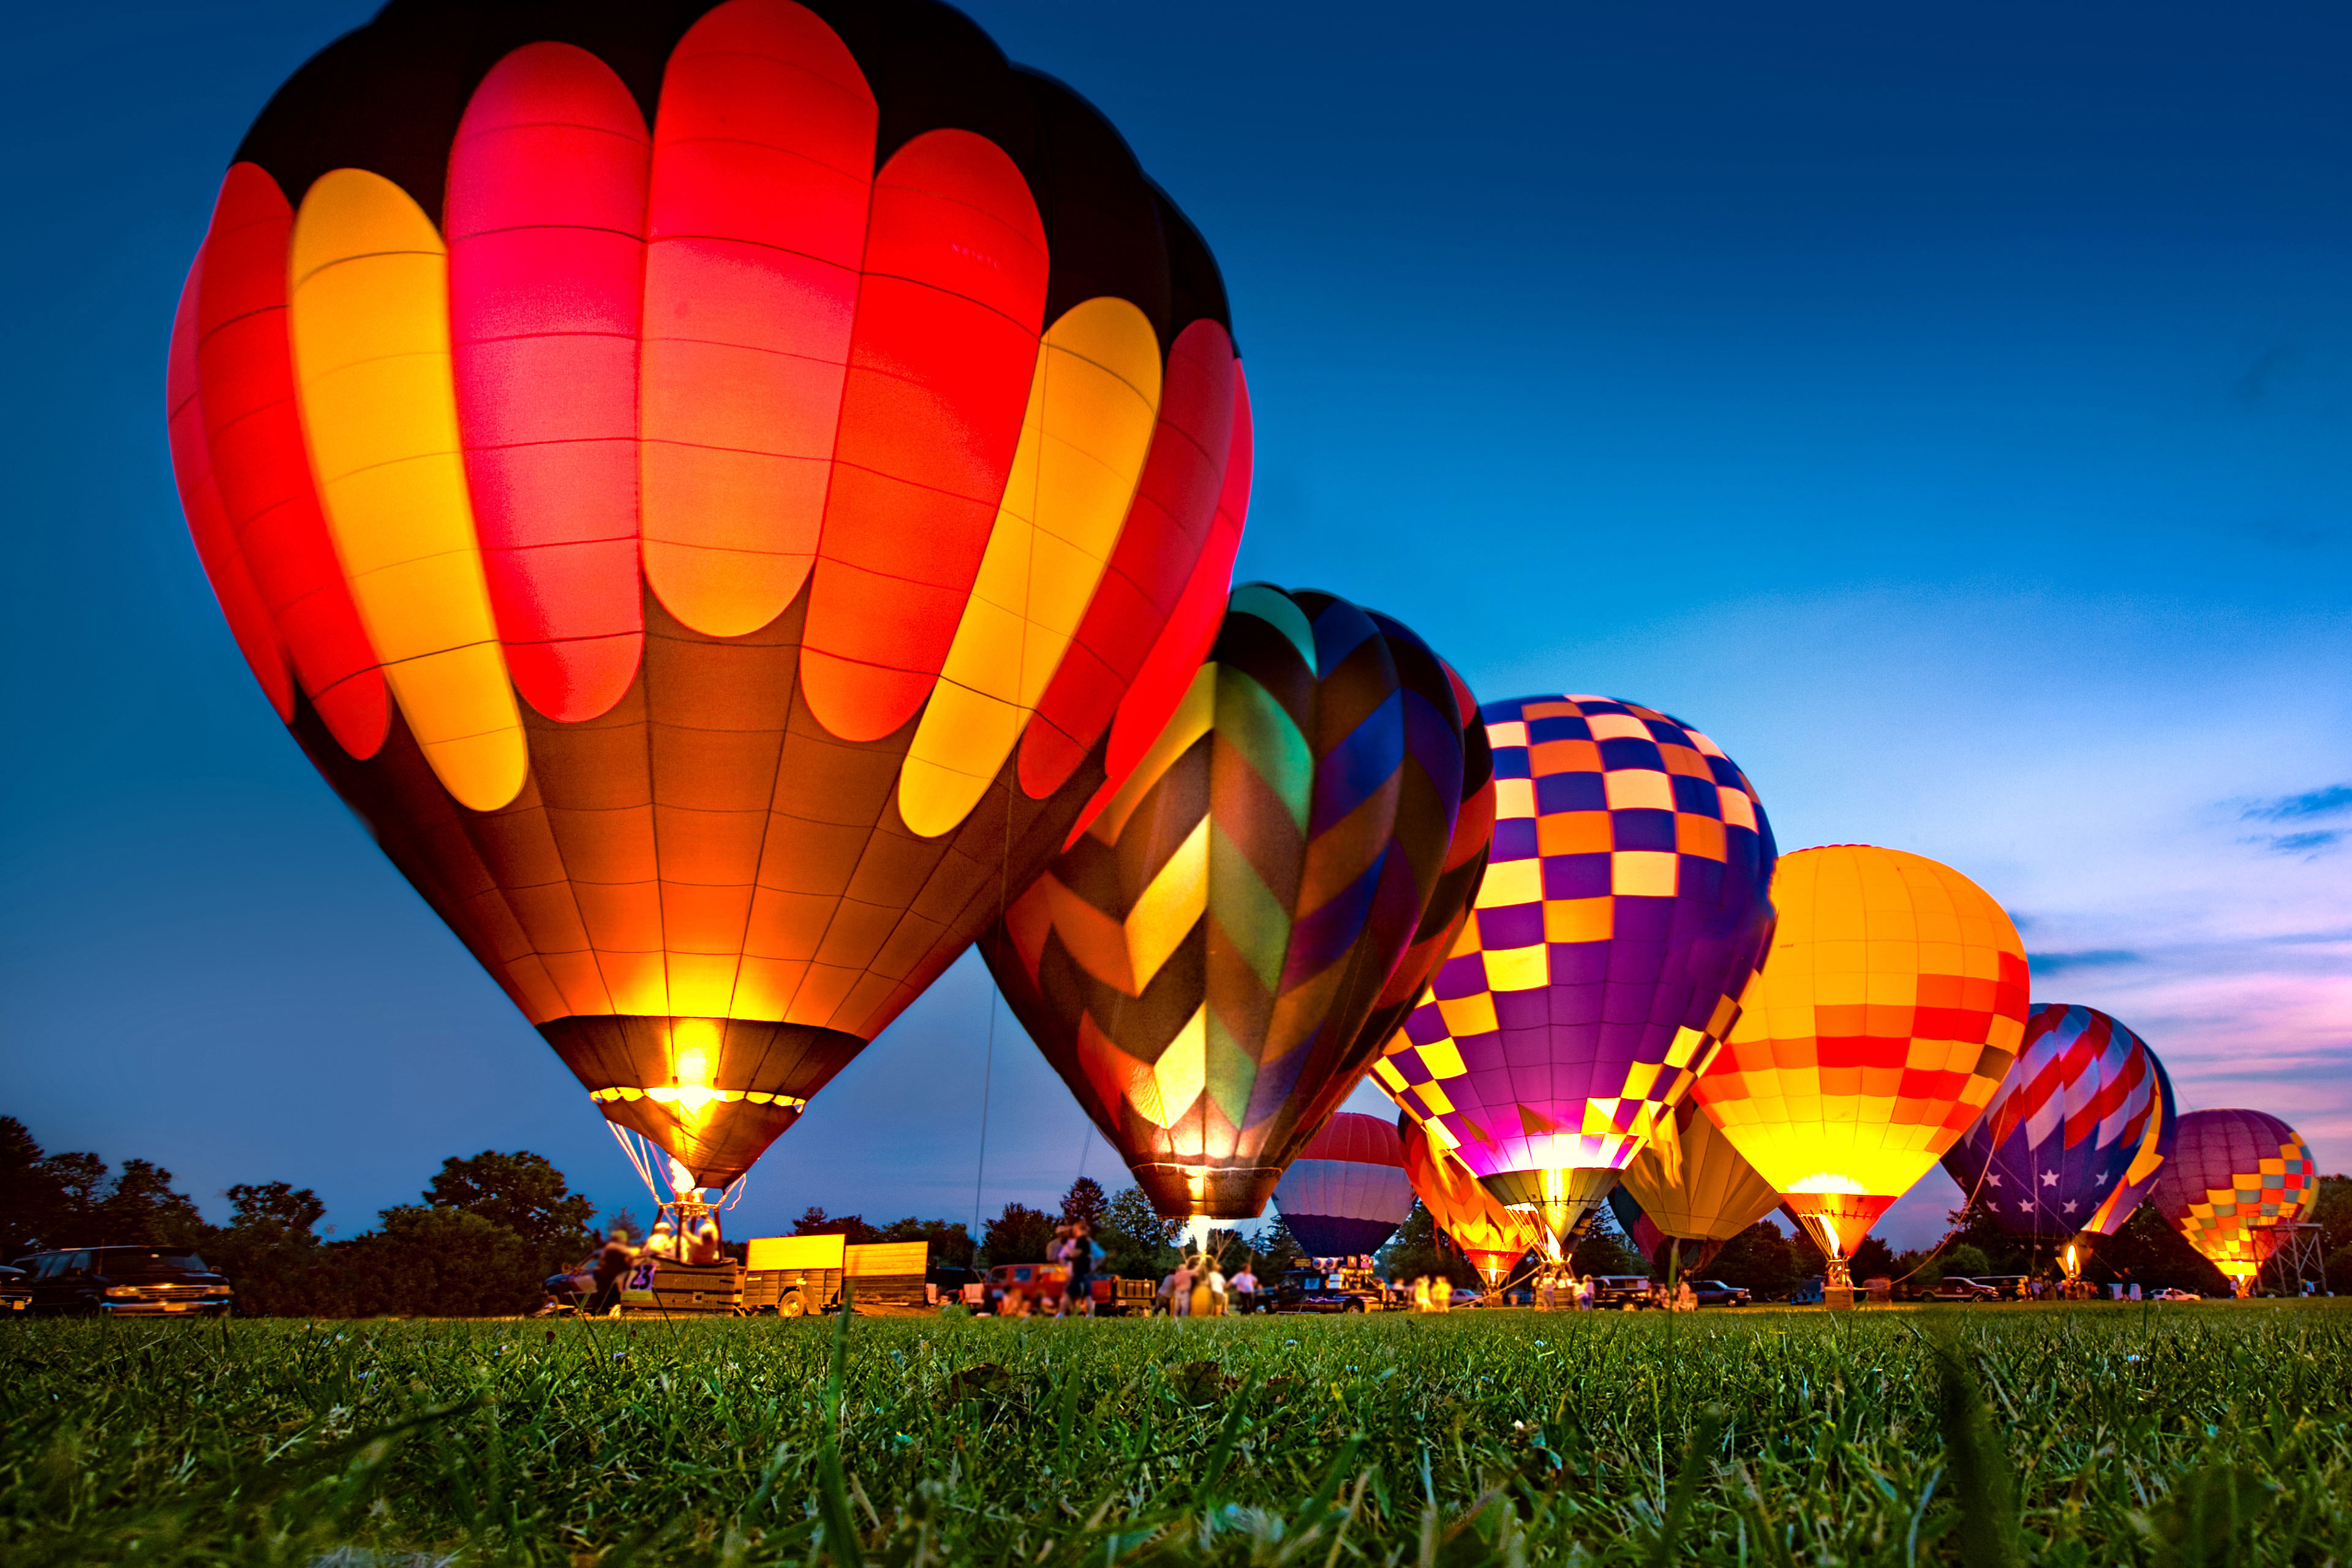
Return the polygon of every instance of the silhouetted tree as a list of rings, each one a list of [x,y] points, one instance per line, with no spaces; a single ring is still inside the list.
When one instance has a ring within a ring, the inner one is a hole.
[[[878,1240],[896,1243],[920,1241],[929,1245],[929,1266],[934,1268],[963,1269],[971,1268],[975,1248],[968,1227],[964,1223],[908,1216],[882,1228]]]
[[[1076,1180],[1062,1199],[1060,1217],[1062,1223],[1068,1224],[1082,1220],[1098,1230],[1102,1224],[1108,1206],[1108,1199],[1101,1185],[1092,1178],[1081,1176]]]
[[[1444,1276],[1457,1285],[1477,1286],[1480,1282],[1475,1269],[1436,1224],[1425,1205],[1416,1201],[1407,1217],[1376,1256],[1382,1273],[1391,1280],[1408,1281],[1423,1277]]]
[[[1577,1275],[1648,1275],[1648,1264],[1618,1227],[1611,1209],[1604,1204],[1596,1213],[1590,1227],[1570,1254],[1570,1266]]]
[[[1182,1227],[1161,1218],[1139,1186],[1128,1185],[1110,1197],[1096,1239],[1106,1254],[1098,1267],[1100,1271],[1127,1278],[1158,1279],[1174,1268],[1178,1254],[1171,1242]]]
[[[524,1150],[508,1153],[487,1151],[470,1159],[449,1157],[421,1195],[427,1205],[469,1213],[510,1231],[553,1260],[559,1258],[576,1259],[598,1239],[589,1228],[595,1214],[591,1199],[570,1192],[566,1179],[545,1157]]]
[[[999,1217],[987,1222],[982,1244],[988,1267],[1004,1264],[1044,1261],[1047,1246],[1052,1241],[1055,1223],[1051,1215],[1016,1202],[1008,1204]]]
[[[314,1230],[326,1207],[310,1189],[295,1189],[284,1182],[232,1185],[226,1193],[233,1207],[231,1225],[213,1231],[205,1240],[203,1251],[209,1264],[231,1279],[237,1313],[249,1316],[311,1315],[331,1310],[339,1298],[326,1247]]]
[[[1800,1276],[1800,1250],[1770,1219],[1761,1220],[1728,1239],[1706,1269],[1706,1276],[1748,1289],[1758,1300],[1781,1300],[1792,1291]],[[1808,1246],[1801,1252],[1808,1264],[1820,1256]]]
[[[843,1235],[847,1245],[869,1245],[884,1239],[883,1233],[863,1220],[862,1215],[830,1216],[822,1206],[809,1205],[795,1223],[792,1235],[799,1236]]]

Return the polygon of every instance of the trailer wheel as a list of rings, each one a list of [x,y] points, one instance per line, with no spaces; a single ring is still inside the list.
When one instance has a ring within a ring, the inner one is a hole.
[[[775,1308],[779,1317],[795,1319],[805,1315],[807,1309],[805,1301],[798,1289],[786,1291]]]

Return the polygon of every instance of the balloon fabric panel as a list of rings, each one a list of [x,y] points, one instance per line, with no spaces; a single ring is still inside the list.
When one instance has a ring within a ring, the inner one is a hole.
[[[446,248],[430,221],[397,184],[362,170],[335,170],[313,184],[297,213],[289,269],[292,280],[290,321],[302,420],[334,549],[395,700],[444,786],[465,805],[491,810],[514,798],[528,766],[520,724],[489,605],[459,443],[448,332]]]
[[[1079,617],[1096,598],[1108,555],[1123,531],[1151,436],[1161,388],[1158,342],[1143,313],[1126,300],[1105,297],[1079,303],[1049,328],[1037,356],[1027,413],[988,544],[947,657],[912,742],[900,787],[901,814],[919,830],[960,820],[1009,754],[1067,651]]]
[[[730,0],[682,14],[488,7],[457,34],[440,12],[398,4],[314,58],[271,100],[240,150],[191,279],[167,399],[191,528],[239,642],[313,761],[614,1120],[646,1131],[710,1183],[738,1175],[831,1076],[994,919],[1112,788],[1103,726],[1135,711],[1127,670],[1092,699],[1101,717],[1050,782],[1017,779],[1015,723],[978,744],[943,718],[920,765],[955,777],[953,797],[908,790],[910,747],[941,681],[1041,707],[1118,571],[1153,588],[1118,611],[1150,670],[1181,655],[1194,668],[1215,632],[1247,490],[1245,416],[1219,415],[1215,385],[1240,386],[1214,261],[1095,113],[1056,84],[1011,68],[968,20],[937,6],[799,7],[784,0]],[[1131,504],[1166,414],[1213,448],[1214,518],[1198,527]],[[1020,637],[959,640],[981,589],[1034,613]],[[1189,412],[1160,407],[1177,342],[1205,392]],[[1031,495],[1007,494],[1028,411],[1038,447]],[[1163,720],[1185,686],[1150,696]]]
[[[1685,1094],[1727,1028],[1772,929],[1767,889],[1775,856],[1768,823],[1747,779],[1710,739],[1661,711],[1599,697],[1545,697],[1486,704],[1480,710],[1494,755],[1496,826],[1473,917],[1402,1029],[1389,1040],[1378,1074],[1392,1097],[1483,1179],[1542,1170],[1621,1170]]]
[[[1109,731],[1104,790],[1080,816],[1087,823],[1129,774],[1162,731],[1216,637],[1225,611],[1227,589],[1245,514],[1253,470],[1254,443],[1245,375],[1237,361],[1233,373],[1234,404],[1226,466],[1211,529],[1191,576],[1118,708]]]
[[[741,635],[772,622],[798,594],[818,552],[858,301],[872,189],[877,107],[862,72],[833,33],[802,7],[763,0],[729,0],[690,27],[667,62],[652,154],[645,295],[643,447],[645,579],[683,624],[713,636]]]
[[[2150,1050],[2149,1058],[2156,1079],[2150,1112],[2137,1146],[2122,1179],[2099,1205],[2083,1229],[2087,1233],[2115,1236],[2151,1190],[2156,1175],[2175,1147],[2180,1113],[2178,1100],[2162,1060]]]
[[[2030,1012],[2017,1060],[1979,1118],[1942,1158],[1946,1170],[2004,1232],[2060,1239],[2085,1230],[2141,1151],[2151,1118],[2161,1114],[2154,1055],[2134,1032],[2104,1013],[2086,1007],[2045,1003]]]
[[[971,132],[939,130],[908,143],[878,174],[811,606],[802,679],[819,722],[847,740],[873,740],[894,731],[921,709],[944,662],[979,568],[1013,463],[1038,348],[1047,268],[1044,234],[1026,184],[1003,151]]]
[[[281,721],[292,717],[293,688],[277,630],[244,560],[214,475],[209,437],[205,429],[197,362],[196,302],[202,285],[203,260],[201,253],[184,288],[176,309],[167,365],[168,430],[176,484],[184,498],[192,539],[238,647]]]
[[[2148,1199],[2169,1223],[2244,1293],[2282,1240],[2281,1227],[2305,1220],[2318,1200],[2318,1170],[2307,1146],[2288,1124],[2264,1113],[2242,1109],[2190,1112],[2180,1118],[2173,1152],[2158,1172]]]
[[[1829,846],[1782,857],[1772,890],[1780,919],[1769,956],[1727,1046],[1696,1086],[1699,1106],[1836,1257],[1851,1251],[1876,1219],[1962,1135],[1993,1096],[2021,1045],[2027,1009],[2025,950],[1998,901],[1958,872],[1920,856],[1866,846]]]
[[[466,464],[490,598],[516,690],[541,713],[566,722],[593,718],[621,700],[642,655],[638,492],[638,377],[649,139],[634,99],[604,63],[573,46],[548,43],[519,49],[496,65],[474,95],[451,151],[446,209],[452,349]]]
[[[1235,366],[1229,337],[1214,320],[1200,320],[1184,328],[1171,348],[1158,416],[1127,525],[1102,575],[1101,587],[1038,706],[1023,742],[1021,776],[1024,788],[1035,797],[1060,786],[1103,731],[1150,650],[1157,630],[1168,623],[1202,554],[1215,517],[1234,429]]]
[[[1451,842],[1459,805],[1461,717],[1440,663],[1405,629],[1327,595],[1283,592],[1255,583],[1236,589],[1210,659],[1123,789],[1013,908],[984,951],[1010,1005],[1165,1214],[1242,1217],[1259,1213],[1286,1164],[1358,1079],[1377,1042],[1361,1037],[1364,1022],[1425,914],[1415,863],[1434,873]],[[1412,755],[1411,703],[1427,704],[1457,749],[1448,763]],[[1425,801],[1407,802],[1407,772],[1434,778]]]
[[[204,249],[197,309],[198,378],[215,481],[249,573],[284,641],[298,685],[347,752],[364,759],[383,744],[389,718],[389,695],[332,543],[313,480],[299,412],[289,332],[288,258],[295,214],[285,195],[265,171],[240,162],[225,177]]]

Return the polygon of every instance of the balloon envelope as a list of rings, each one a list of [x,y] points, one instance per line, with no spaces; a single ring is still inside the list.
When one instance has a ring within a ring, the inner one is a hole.
[[[1992,1097],[2021,1044],[2027,1006],[2025,953],[2013,924],[1996,900],[1957,871],[1915,854],[1864,846],[1829,846],[1784,856],[1772,889],[1780,920],[1769,957],[1726,1047],[1695,1090],[1700,1107],[1833,1259],[1850,1254],[1878,1217],[1960,1137]]]
[[[1357,1082],[1380,1044],[1367,1030],[1399,972],[1470,895],[1456,836],[1473,747],[1447,670],[1409,629],[1331,595],[1249,584],[1235,590],[1213,649],[1144,762],[1087,829],[1013,906],[983,950],[1008,1004],[1164,1215],[1236,1218],[1259,1214],[1289,1161]]]
[[[1274,1195],[1286,1227],[1310,1257],[1369,1255],[1384,1244],[1410,1214],[1415,1194],[1405,1167],[1403,1147],[1394,1126],[1384,1118],[1340,1110],[1325,1122],[1283,1174]]]
[[[1685,1100],[1670,1118],[1661,1119],[1652,1141],[1625,1169],[1612,1204],[1622,1194],[1657,1239],[1641,1245],[1645,1253],[1654,1253],[1658,1240],[1684,1240],[1700,1245],[1685,1250],[1686,1268],[1700,1268],[1727,1241],[1770,1214],[1780,1203],[1780,1195],[1691,1100]],[[1624,1209],[1616,1210],[1622,1225],[1625,1222]]]
[[[184,296],[169,367],[170,431],[192,533],[240,647],[313,761],[611,1118],[656,1140],[710,1185],[740,1174],[827,1080],[988,925],[1156,735],[1213,637],[1247,491],[1248,415],[1214,262],[1106,122],[1063,87],[1016,68],[947,6],[881,4],[827,21],[789,0],[676,7],[391,6],[301,68],[239,147]]]
[[[1505,1207],[1462,1163],[1431,1143],[1423,1124],[1402,1113],[1396,1123],[1413,1189],[1439,1228],[1448,1236],[1491,1286],[1498,1282],[1529,1251],[1549,1247],[1552,1239],[1534,1214]]]
[[[1706,736],[1658,710],[1597,697],[1541,697],[1482,706],[1496,780],[1495,838],[1471,922],[1375,1069],[1390,1093],[1506,1203],[1540,1214],[1559,1240],[1572,1237],[1720,1043],[1770,936],[1773,839],[1756,794],[1734,763]]]
[[[2230,1279],[2242,1296],[2283,1240],[2282,1227],[2307,1219],[2318,1198],[2318,1174],[2308,1147],[2289,1125],[2274,1117],[2253,1110],[2227,1109],[2188,1113],[2180,1118],[2173,1152],[2158,1169],[2148,1199],[2172,1226]]]
[[[2030,1012],[2017,1060],[1976,1123],[1943,1157],[1944,1168],[2002,1230],[2014,1235],[2056,1240],[2085,1231],[2143,1151],[2151,1121],[2162,1119],[2162,1100],[2155,1055],[2135,1033],[2107,1015],[2085,1006],[2044,1003]]]

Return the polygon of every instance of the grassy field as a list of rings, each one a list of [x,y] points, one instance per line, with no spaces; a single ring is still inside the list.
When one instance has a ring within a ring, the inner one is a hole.
[[[0,1555],[9,1563],[390,1562],[415,1551],[476,1563],[717,1563],[864,1560],[894,1564],[1181,1563],[2330,1563],[2352,1559],[2352,1303],[2235,1305],[1645,1314],[1076,1322],[883,1319],[601,1323],[10,1322],[0,1326]]]

